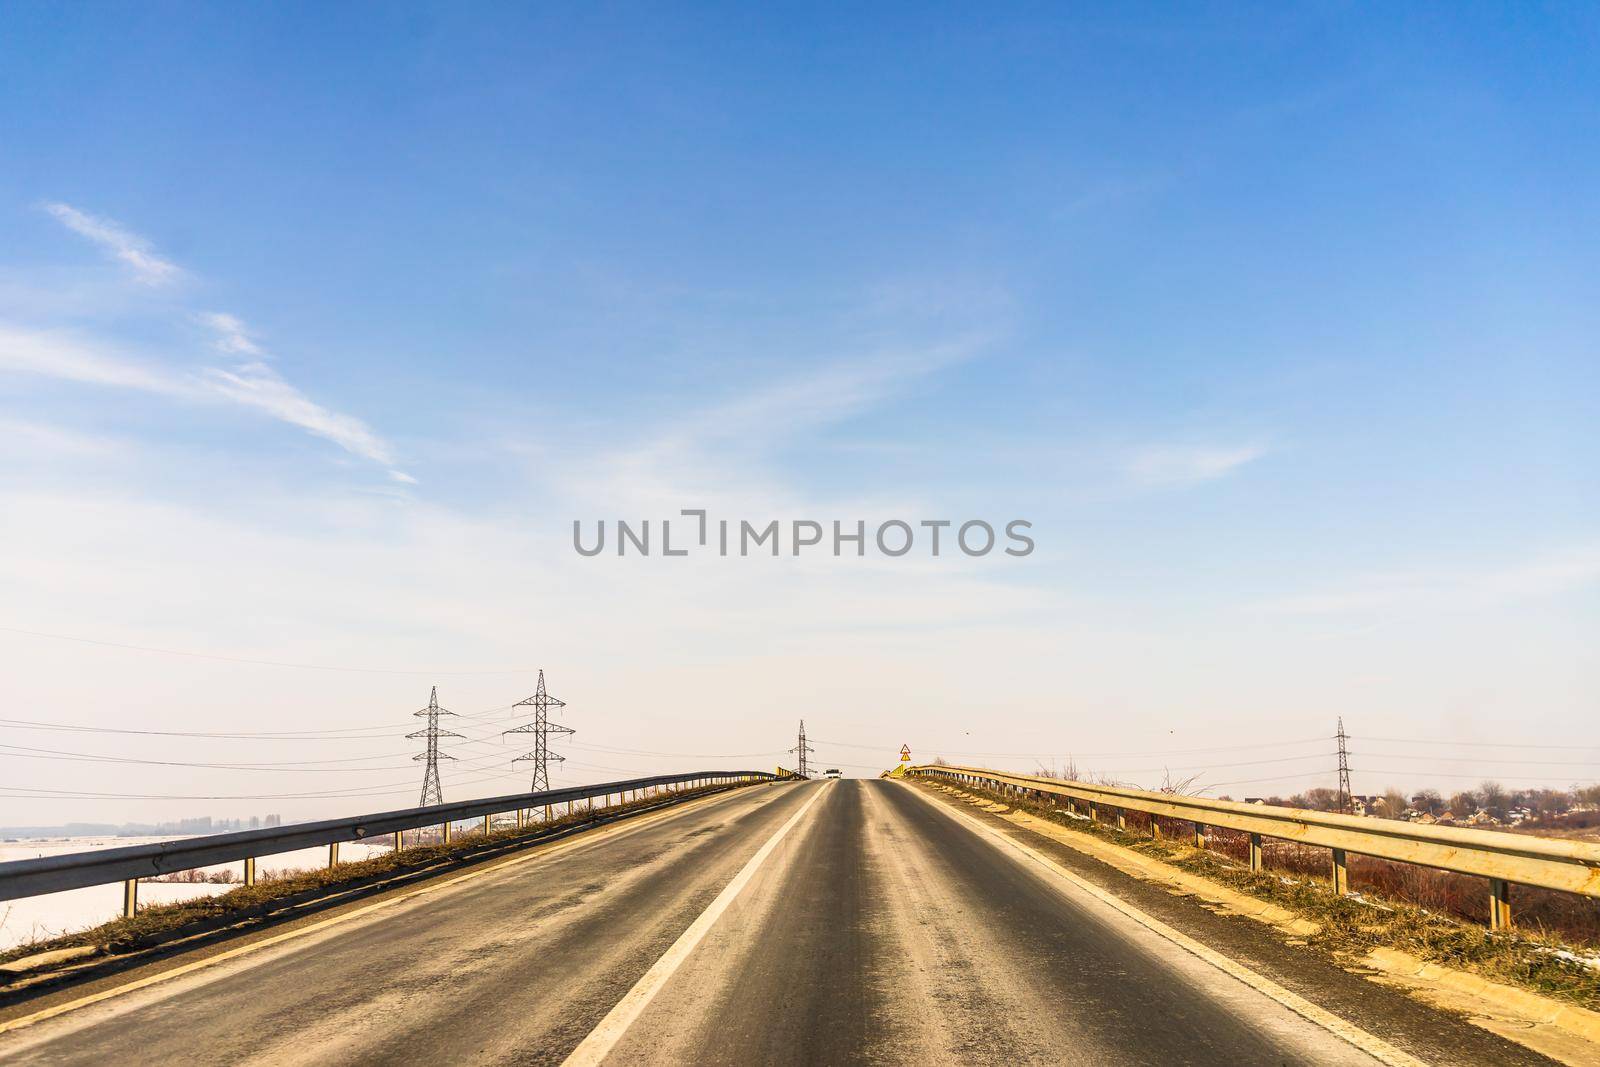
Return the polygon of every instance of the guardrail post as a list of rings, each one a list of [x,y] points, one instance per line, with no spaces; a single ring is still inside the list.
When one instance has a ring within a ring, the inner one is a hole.
[[[1333,890],[1336,896],[1345,896],[1348,892],[1348,869],[1346,851],[1335,847],[1332,851],[1332,874]]]
[[[488,836],[491,832],[491,821],[492,815],[486,814],[483,821],[483,835]]]
[[[255,885],[257,880],[256,861],[254,857],[244,859],[243,880],[243,884],[248,887]]]
[[[1205,831],[1205,825],[1196,821],[1194,825],[1194,848],[1204,850],[1206,846]]]
[[[1119,831],[1126,831],[1126,814],[1125,810],[1118,808],[1116,816],[1116,826]]]
[[[1091,822],[1098,822],[1097,805],[1093,800],[1088,803],[1088,817]]]
[[[1491,931],[1507,931],[1513,926],[1510,899],[1510,885],[1506,880],[1491,878],[1489,882],[1490,891],[1489,924]]]
[[[451,824],[448,819],[443,825],[442,830],[442,844],[449,845],[451,838]]]
[[[332,842],[329,846],[328,860],[327,867],[331,869],[339,864],[339,842]]]
[[[393,852],[398,853],[403,850],[403,831],[396,831],[393,836]]]
[[[1263,861],[1262,838],[1259,833],[1250,833],[1249,838],[1249,868],[1252,873],[1260,873],[1263,868]]]
[[[1150,819],[1150,836],[1152,840],[1160,840],[1161,834],[1158,818],[1155,814],[1151,814]]]
[[[552,806],[548,804],[544,806],[544,822],[549,823],[552,819]]]
[[[133,918],[137,910],[137,893],[138,880],[135,878],[124,881],[124,895],[123,918]]]

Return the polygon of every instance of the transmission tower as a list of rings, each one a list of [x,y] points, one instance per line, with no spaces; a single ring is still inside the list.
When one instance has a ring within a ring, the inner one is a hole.
[[[439,707],[436,686],[432,690],[428,706],[414,713],[418,717],[426,717],[427,723],[425,728],[406,735],[410,739],[426,737],[426,750],[413,757],[414,761],[426,761],[426,766],[419,805],[424,807],[442,804],[443,800],[438,765],[440,758],[454,760],[453,756],[439,753],[438,742],[441,737],[459,737],[463,735],[439,729],[439,719],[441,715],[454,715],[454,713]]]
[[[1336,736],[1338,748],[1338,810],[1342,813],[1349,814],[1353,813],[1353,806],[1347,746],[1348,737],[1343,726],[1342,715],[1338,720],[1338,728]]]
[[[565,707],[565,702],[547,695],[543,670],[539,671],[536,694],[513,705],[534,707],[535,718],[533,722],[504,733],[530,733],[534,735],[534,750],[516,758],[512,762],[528,760],[534,763],[531,791],[538,792],[550,789],[547,765],[551,762],[564,762],[564,757],[550,750],[550,735],[572,735],[576,730],[561,724],[548,722],[548,709]]]
[[[808,760],[809,754],[815,751],[807,742],[804,720],[801,720],[799,726],[797,746],[788,751],[793,754],[797,754],[798,762],[797,771],[800,777],[809,778],[809,771]]]

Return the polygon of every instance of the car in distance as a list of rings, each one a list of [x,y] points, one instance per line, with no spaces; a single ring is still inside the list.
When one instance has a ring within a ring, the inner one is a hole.
[[[825,771],[825,778],[830,778],[837,779],[842,777],[840,769],[834,768],[830,768]]]

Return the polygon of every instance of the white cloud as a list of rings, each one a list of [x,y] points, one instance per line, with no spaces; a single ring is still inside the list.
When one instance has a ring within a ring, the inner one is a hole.
[[[193,386],[171,371],[108,353],[99,345],[62,331],[33,331],[17,329],[0,322],[0,369],[28,373],[87,384],[127,388],[167,395],[193,394]]]
[[[261,361],[250,361],[231,369],[203,368],[196,372],[166,368],[108,352],[102,346],[59,331],[26,331],[0,324],[0,370],[9,370],[98,386],[125,388],[191,401],[225,400],[243,405],[335,443],[352,454],[393,468],[394,458],[390,446],[358,418],[330,410],[304,394]],[[391,469],[389,475],[399,482],[415,484],[410,475]]]
[[[386,465],[394,463],[388,445],[358,418],[332,411],[312,400],[262,362],[251,362],[232,370],[207,368],[202,379],[212,391],[230,400],[266,413],[273,417],[331,441],[353,454]]]
[[[393,468],[394,458],[390,446],[359,418],[334,411],[311,399],[265,362],[267,355],[245,323],[231,312],[195,312],[192,317],[214,332],[213,348],[242,361],[231,367],[172,368],[111,353],[106,346],[58,331],[20,330],[0,323],[0,368],[88,384],[126,388],[189,399],[223,399],[261,412],[334,443],[354,455],[385,465],[393,481],[415,485],[413,477]],[[180,267],[156,255],[145,240],[110,221],[92,216],[62,202],[43,204],[44,209],[71,230],[99,244],[131,267],[139,281],[156,286],[183,276]]]
[[[54,202],[43,205],[44,209],[70,230],[96,243],[131,268],[137,280],[149,285],[162,285],[177,280],[183,273],[176,265],[155,254],[147,241],[110,221],[92,216],[64,203]]]
[[[916,380],[976,356],[985,342],[983,338],[965,338],[912,350],[894,350],[823,365],[811,373],[754,389],[743,395],[698,413],[683,426],[722,437],[749,434],[769,437],[840,421],[872,408]]]
[[[197,318],[216,332],[215,348],[226,353],[260,357],[264,354],[261,348],[254,342],[242,321],[231,314],[219,312],[200,313]]]
[[[390,446],[360,419],[325,408],[292,385],[265,362],[266,352],[255,342],[243,321],[226,312],[207,312],[196,317],[216,333],[215,346],[221,352],[250,358],[231,369],[207,368],[203,378],[210,389],[232,401],[252,407],[339,445],[350,453],[390,467],[388,474],[393,480],[405,484],[416,484],[415,478],[392,467],[394,460]]]
[[[36,460],[42,455],[86,457],[99,461],[114,459],[127,453],[134,446],[128,441],[107,436],[86,434],[69,428],[35,421],[0,417],[0,449],[18,456],[27,456]]]
[[[848,420],[892,399],[928,376],[978,355],[988,338],[974,335],[939,344],[874,352],[851,359],[828,362],[696,408],[653,429],[642,439],[564,465],[565,486],[576,497],[602,506],[621,507],[626,503],[644,507],[710,506],[736,507],[735,500],[757,511],[776,511],[798,502],[774,478],[769,463],[773,453],[797,435]]]
[[[1382,574],[1353,579],[1346,588],[1276,599],[1256,605],[1257,609],[1274,615],[1320,616],[1402,612],[1425,609],[1483,608],[1514,601],[1572,592],[1600,582],[1600,546],[1586,546],[1474,573],[1425,572]]]
[[[1156,446],[1142,449],[1127,460],[1126,470],[1135,481],[1148,486],[1174,486],[1195,484],[1220,478],[1264,456],[1268,450],[1259,445],[1213,446],[1180,445],[1176,446]]]

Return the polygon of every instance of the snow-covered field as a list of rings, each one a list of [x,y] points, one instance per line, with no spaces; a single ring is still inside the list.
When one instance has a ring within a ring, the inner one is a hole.
[[[0,951],[30,941],[91,927],[121,915],[122,885],[116,883],[0,903]],[[0,862],[157,842],[176,839],[169,837],[71,837],[26,839],[0,842]],[[234,887],[230,884],[143,882],[139,886],[139,903],[166,903],[220,894]],[[264,878],[274,871],[315,869],[326,863],[327,848],[321,847],[262,857],[257,862],[259,875]],[[348,842],[340,845],[340,860],[355,861],[388,851],[388,842]],[[242,863],[203,868],[217,871],[230,869],[242,876]]]

